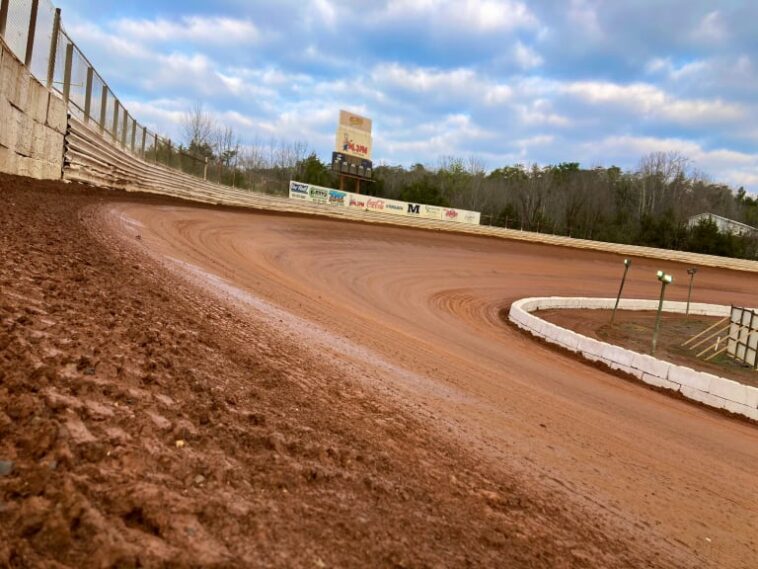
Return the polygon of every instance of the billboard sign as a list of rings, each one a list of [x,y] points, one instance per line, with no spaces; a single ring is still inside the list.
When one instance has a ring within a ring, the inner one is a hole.
[[[340,111],[339,125],[352,129],[365,132],[370,135],[372,131],[372,120],[368,118],[343,110]]]
[[[358,194],[291,181],[289,194],[292,199],[309,201],[314,203],[394,215],[478,225],[480,221],[480,213],[471,211],[394,200]]]
[[[371,160],[372,150],[372,141],[371,134],[363,131],[340,125],[337,130],[336,141],[336,151],[343,154],[366,160]]]

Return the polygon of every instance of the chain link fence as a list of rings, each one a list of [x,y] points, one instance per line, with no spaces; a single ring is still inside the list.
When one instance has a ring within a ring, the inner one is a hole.
[[[34,76],[49,88],[57,91],[66,102],[70,114],[99,132],[114,144],[146,161],[161,164],[210,181],[235,185],[236,168],[215,160],[190,154],[186,149],[139,123],[129,112],[65,30],[60,11],[48,0],[0,0],[0,34],[13,53],[26,64]]]

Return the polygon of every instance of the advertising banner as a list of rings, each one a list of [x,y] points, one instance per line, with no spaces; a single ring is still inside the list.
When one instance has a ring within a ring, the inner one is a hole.
[[[372,131],[372,120],[368,118],[344,110],[340,110],[339,125],[353,129],[365,132],[370,134]]]
[[[297,182],[291,181],[289,191],[289,197],[293,199],[308,200],[309,198],[309,185]]]
[[[336,152],[362,159],[371,160],[372,150],[372,139],[370,133],[352,128],[340,125],[337,130],[336,139]]]
[[[478,225],[480,221],[480,213],[471,211],[394,200],[358,194],[291,181],[289,191],[289,198],[338,207],[346,207],[366,211],[426,219]]]

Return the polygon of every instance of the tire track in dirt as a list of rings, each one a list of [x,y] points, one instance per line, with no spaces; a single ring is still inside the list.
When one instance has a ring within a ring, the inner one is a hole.
[[[758,554],[758,507],[753,489],[758,486],[758,433],[755,428],[624,381],[533,343],[499,321],[498,312],[513,300],[524,296],[577,295],[607,296],[617,286],[621,265],[615,255],[545,246],[300,217],[182,207],[148,207],[125,203],[103,210],[120,232],[134,234],[123,219],[141,222],[141,244],[153,255],[175,258],[213,274],[231,286],[266,301],[429,380],[411,383],[387,373],[381,378],[409,402],[419,402],[479,458],[546,490],[557,490],[574,506],[598,513],[606,525],[638,529],[644,535],[661,537],[726,567],[749,567]],[[699,272],[695,298],[702,302],[755,304],[756,275],[704,268]],[[658,291],[654,273],[660,268],[676,276],[668,297],[676,301],[686,298],[685,266],[636,258],[624,293],[629,296],[654,299]],[[461,396],[443,395],[451,389]]]

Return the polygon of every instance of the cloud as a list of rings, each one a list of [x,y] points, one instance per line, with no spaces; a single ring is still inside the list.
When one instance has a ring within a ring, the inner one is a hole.
[[[490,33],[514,30],[522,28],[535,28],[540,23],[528,6],[521,2],[506,0],[390,0],[379,19],[388,20],[426,19],[428,23],[437,26],[441,25],[454,27],[462,32],[473,32]]]
[[[537,67],[543,64],[544,60],[535,50],[519,41],[517,41],[513,51],[516,63],[523,69],[529,69]]]
[[[653,152],[678,152],[690,159],[697,169],[707,172],[720,172],[720,181],[737,186],[753,187],[758,176],[758,153],[740,152],[724,148],[707,149],[696,142],[682,139],[629,136],[611,136],[598,141],[584,144],[581,150],[589,162],[597,160],[607,164],[614,159],[627,164],[630,157],[640,157]]]
[[[185,16],[178,20],[154,19],[121,19],[114,22],[113,27],[115,31],[125,37],[145,43],[187,42],[203,44],[232,45],[243,45],[255,43],[260,39],[260,32],[253,22],[224,17]]]
[[[702,19],[694,32],[694,39],[702,41],[722,42],[727,36],[726,28],[720,12],[717,10],[707,13]]]
[[[742,106],[717,99],[712,100],[700,99],[678,99],[671,96],[656,86],[644,83],[637,83],[622,85],[609,82],[589,81],[569,82],[561,87],[562,91],[594,106],[613,106],[624,109],[641,117],[653,117],[681,124],[731,122],[739,121],[746,117],[746,111]]]

